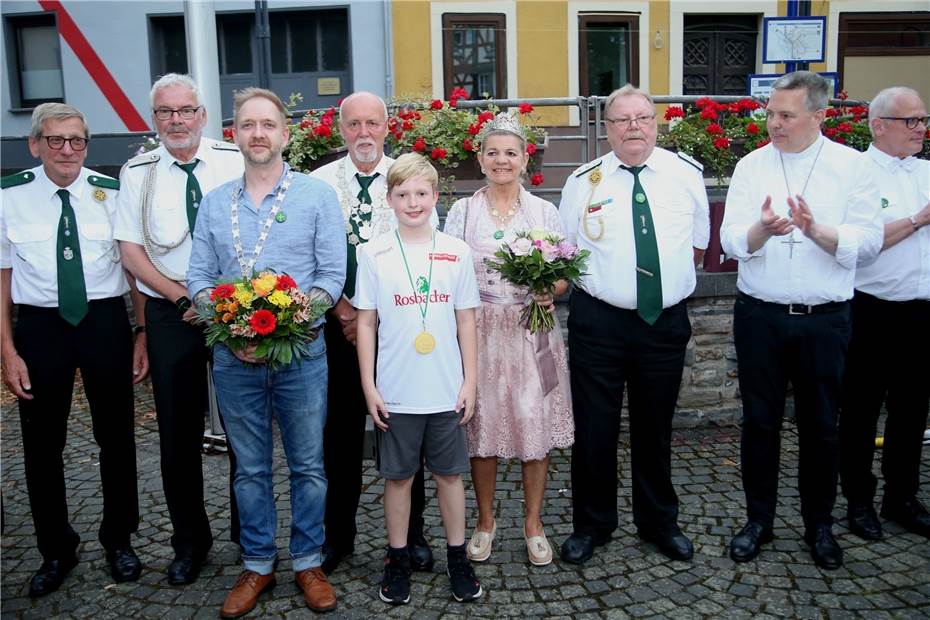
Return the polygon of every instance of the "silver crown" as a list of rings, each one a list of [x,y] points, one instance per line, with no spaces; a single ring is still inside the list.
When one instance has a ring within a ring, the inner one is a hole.
[[[527,139],[524,129],[516,117],[504,112],[500,112],[492,120],[485,123],[478,135],[479,142],[483,142],[488,134],[494,132],[507,132],[515,135],[525,142]]]

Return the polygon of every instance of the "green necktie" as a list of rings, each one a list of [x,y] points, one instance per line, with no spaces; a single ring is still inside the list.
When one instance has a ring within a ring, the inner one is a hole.
[[[637,312],[643,320],[653,326],[663,310],[660,264],[659,255],[653,220],[647,197],[638,176],[645,166],[630,167],[619,166],[631,173],[634,177],[632,196],[632,213],[637,265],[636,271],[637,281]]]
[[[58,229],[57,250],[57,269],[58,303],[59,314],[70,324],[77,326],[89,311],[75,214],[70,202],[68,189],[59,189],[56,194],[61,198],[62,208]]]
[[[357,264],[356,245],[347,242],[347,265],[346,280],[343,293],[350,298],[354,295],[355,289]],[[369,224],[372,218],[372,210],[370,209],[365,212],[355,207],[350,214],[349,222],[353,233],[357,237],[360,244],[368,240],[360,237],[359,230],[361,224]],[[355,176],[361,188],[357,196],[359,204],[372,204],[372,199],[368,190],[375,179],[380,175],[376,172],[373,176],[364,176],[357,172]]]
[[[194,170],[199,162],[196,158],[191,162],[184,164],[177,162],[174,163],[187,174],[186,197],[186,204],[187,216],[189,224],[189,231],[193,234],[198,210],[202,197],[202,192],[198,180],[194,174]]]

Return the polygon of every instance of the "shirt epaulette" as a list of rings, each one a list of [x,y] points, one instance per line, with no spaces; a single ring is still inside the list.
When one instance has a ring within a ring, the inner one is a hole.
[[[598,167],[603,163],[601,159],[594,164],[589,167],[582,170],[573,174],[575,177],[579,177]]]
[[[5,189],[25,184],[33,181],[36,177],[32,171],[27,170],[16,174],[5,176],[0,179],[0,188]]]
[[[682,160],[694,167],[699,171],[703,172],[704,168],[702,164],[687,154],[680,151],[676,155]]]
[[[88,183],[94,186],[115,190],[119,190],[120,184],[118,180],[107,176],[99,175],[91,175],[87,177]]]
[[[130,168],[137,167],[137,166],[151,164],[159,161],[160,155],[154,152],[146,152],[129,160],[126,165]]]
[[[222,142],[218,142],[213,144],[211,148],[219,151],[234,152],[239,153],[240,149],[235,145],[230,143]]]

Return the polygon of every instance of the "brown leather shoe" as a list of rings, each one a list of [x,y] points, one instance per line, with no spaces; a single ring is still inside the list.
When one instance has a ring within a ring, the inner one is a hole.
[[[335,609],[337,601],[334,591],[321,567],[316,567],[295,573],[295,583],[302,590],[306,604],[312,610],[318,612],[325,612]]]
[[[241,573],[232,589],[226,598],[220,612],[220,618],[238,618],[255,608],[258,597],[261,593],[274,587],[276,583],[276,578],[274,573],[267,575],[261,575],[253,571],[246,570]]]

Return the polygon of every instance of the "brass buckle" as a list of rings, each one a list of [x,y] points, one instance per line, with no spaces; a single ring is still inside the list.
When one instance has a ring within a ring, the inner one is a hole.
[[[812,312],[812,306],[808,305],[796,305],[801,310],[795,310],[795,304],[788,304],[788,314],[793,316],[810,315]]]

